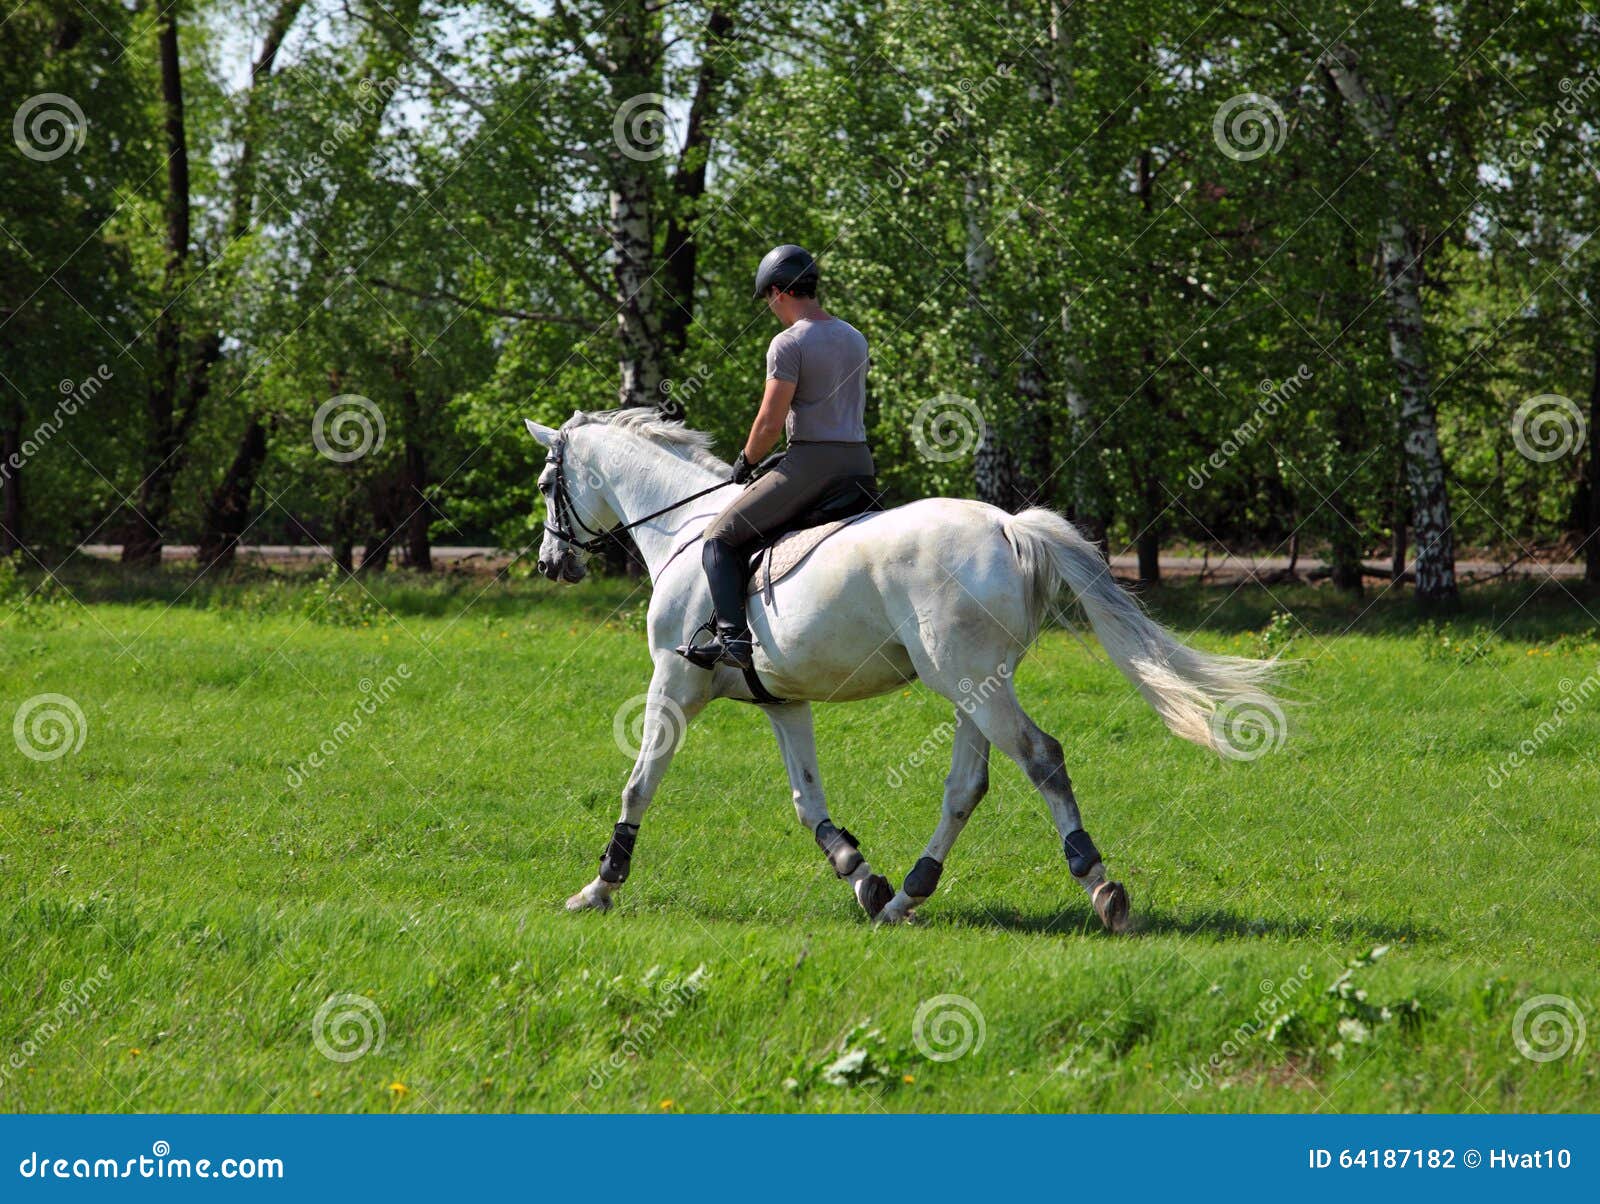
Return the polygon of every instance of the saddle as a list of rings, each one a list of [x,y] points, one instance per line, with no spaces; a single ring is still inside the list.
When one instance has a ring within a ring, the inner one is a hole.
[[[769,603],[773,585],[797,569],[820,544],[833,534],[870,513],[884,510],[875,475],[843,478],[830,488],[806,511],[767,535],[751,554],[747,564],[746,596],[753,592],[753,587],[766,591]],[[756,704],[780,704],[786,701],[766,690],[754,667],[742,671]],[[714,614],[689,637],[688,644],[693,645],[698,637],[715,632],[716,622]],[[679,552],[692,545],[696,540],[681,546]]]
[[[864,516],[884,509],[875,475],[843,478],[821,496],[811,508],[766,536],[748,559],[747,592],[766,591],[769,596],[773,585],[797,569],[817,546],[837,531]]]

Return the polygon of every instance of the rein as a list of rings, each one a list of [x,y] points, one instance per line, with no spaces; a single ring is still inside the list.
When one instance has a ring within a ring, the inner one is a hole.
[[[554,467],[554,479],[549,516],[545,525],[547,530],[570,545],[591,553],[597,552],[611,539],[711,493],[734,484],[731,480],[722,481],[683,498],[636,520],[605,531],[597,531],[587,525],[579,516],[572,501],[565,474],[564,455],[566,440],[563,436],[550,451]],[[581,528],[585,537],[580,537],[569,528]]]

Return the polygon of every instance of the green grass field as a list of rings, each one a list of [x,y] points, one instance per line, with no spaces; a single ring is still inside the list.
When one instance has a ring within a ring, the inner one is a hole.
[[[61,592],[24,597],[30,582],[10,581],[0,634],[0,725],[39,694],[67,695],[83,713],[82,747],[47,761],[25,756],[21,744],[51,736],[37,709],[0,754],[0,1106],[7,1110],[467,1111],[1593,1110],[1600,1107],[1600,819],[1600,602],[1517,585],[1472,593],[1464,616],[1433,629],[1396,598],[1351,605],[1322,590],[1164,588],[1149,600],[1155,613],[1210,649],[1300,657],[1289,744],[1261,761],[1229,763],[1171,737],[1093,645],[1049,631],[1018,674],[1024,704],[1063,744],[1088,827],[1132,896],[1137,933],[1103,934],[1067,871],[1044,806],[1012,764],[996,762],[992,785],[917,927],[875,931],[796,822],[770,729],[754,707],[716,703],[692,729],[641,834],[632,877],[611,914],[565,915],[561,901],[593,875],[629,764],[613,736],[613,716],[647,684],[642,592],[629,584],[385,580],[331,595],[313,580],[270,578],[186,590],[182,573],[129,583],[110,569],[80,568]],[[922,688],[818,711],[818,742],[833,815],[896,882],[911,868],[938,815],[948,704]]]

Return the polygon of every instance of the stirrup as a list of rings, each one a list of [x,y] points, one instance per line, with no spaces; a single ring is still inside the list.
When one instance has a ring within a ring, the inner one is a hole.
[[[710,643],[696,645],[691,643],[679,646],[675,651],[700,668],[709,670],[720,664],[747,671],[753,667],[753,644],[748,632],[732,636],[718,630]]]

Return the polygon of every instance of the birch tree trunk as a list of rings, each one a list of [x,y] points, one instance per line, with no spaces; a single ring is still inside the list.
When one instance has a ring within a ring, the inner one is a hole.
[[[612,98],[621,116],[616,138],[605,154],[610,176],[608,232],[612,245],[612,276],[615,292],[619,374],[618,405],[658,407],[664,399],[661,385],[666,376],[654,272],[656,261],[655,230],[660,172],[655,163],[666,148],[654,140],[666,138],[665,117],[659,98],[663,85],[662,64],[664,49],[660,18],[644,0],[625,0],[607,20],[604,57]]]
[[[661,384],[665,377],[651,267],[654,257],[653,188],[643,172],[623,170],[616,173],[610,195],[609,231],[614,251],[612,274],[616,289],[619,380],[618,403],[621,407],[659,405],[662,399]]]
[[[623,0],[618,6],[604,5],[592,30],[563,0],[552,0],[552,8],[575,52],[604,83],[615,115],[611,143],[586,148],[586,157],[599,166],[607,191],[606,233],[611,245],[609,286],[580,273],[601,302],[616,309],[619,407],[651,406],[670,418],[685,418],[681,400],[672,394],[669,376],[686,347],[693,316],[699,261],[697,233],[723,86],[740,61],[728,49],[734,38],[734,20],[729,6],[714,4],[706,14],[683,139],[669,176],[660,165],[670,151],[663,92],[667,43],[664,13],[668,6],[653,0]],[[589,41],[590,32],[600,32],[598,42]]]
[[[1404,183],[1392,164],[1384,182],[1390,206],[1378,232],[1389,308],[1388,327],[1390,353],[1398,381],[1399,415],[1415,542],[1414,573],[1418,600],[1428,605],[1451,606],[1458,600],[1451,514],[1426,347],[1424,313],[1421,298],[1421,246],[1414,227],[1408,219]],[[1393,98],[1373,90],[1359,68],[1359,58],[1349,47],[1339,43],[1326,52],[1321,60],[1366,135],[1382,149],[1392,152],[1397,138]]]

